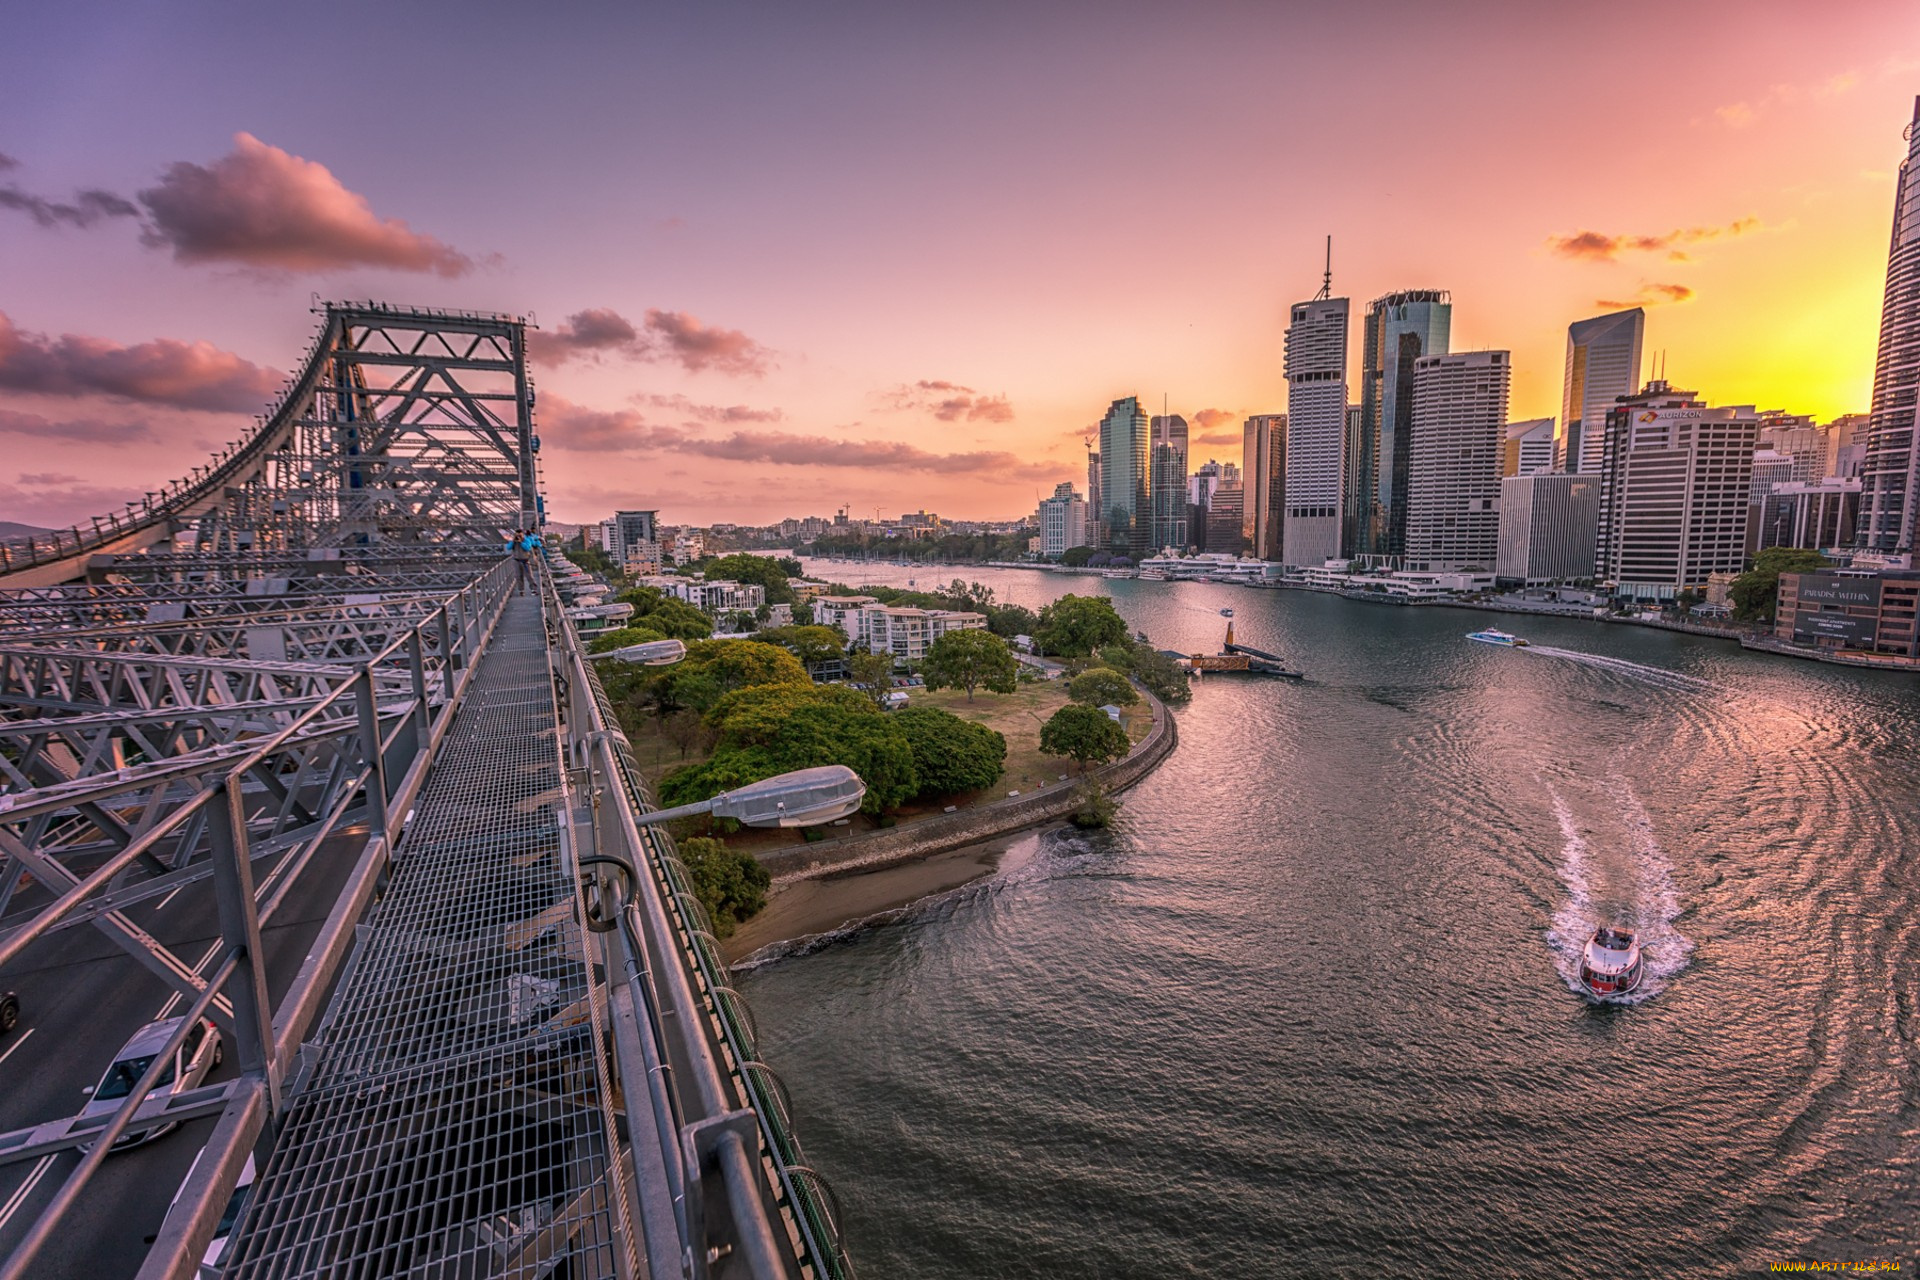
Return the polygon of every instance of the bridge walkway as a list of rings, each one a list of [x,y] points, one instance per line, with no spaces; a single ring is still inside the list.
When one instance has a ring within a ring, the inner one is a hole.
[[[545,624],[537,598],[522,596],[509,602],[397,847],[391,885],[368,918],[327,1014],[303,1053],[272,1152],[226,1259],[233,1280],[273,1277],[584,1277],[644,1275],[644,1264],[626,1253],[628,1201],[606,1053],[604,989],[595,985],[572,864],[560,821],[567,803]]]

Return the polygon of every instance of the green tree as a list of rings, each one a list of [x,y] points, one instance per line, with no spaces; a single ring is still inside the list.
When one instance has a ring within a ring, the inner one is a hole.
[[[921,795],[941,795],[985,789],[994,785],[1003,772],[1007,750],[1006,741],[999,732],[935,707],[908,707],[891,717],[904,734],[911,749]]]
[[[1016,605],[1000,605],[987,610],[988,628],[993,634],[1010,639],[1021,634],[1032,638],[1040,626],[1038,617],[1032,610]]]
[[[993,605],[995,593],[992,588],[980,583],[965,581],[955,578],[941,594],[948,602],[947,607],[957,610],[987,613]]]
[[[750,686],[787,684],[811,686],[811,679],[795,657],[784,648],[751,640],[725,639],[689,641],[685,659],[673,666],[654,669],[638,691],[641,699],[663,718],[685,707],[705,713],[727,694]]]
[[[825,664],[838,661],[845,656],[844,635],[838,628],[813,625],[793,625],[762,630],[753,637],[756,641],[778,645],[788,650],[810,672]]]
[[[894,664],[892,655],[888,653],[877,654],[864,651],[849,653],[847,661],[852,683],[862,686],[867,697],[877,706],[884,705],[886,694],[890,691]]]
[[[1045,606],[1039,613],[1039,630],[1036,636],[1045,654],[1065,657],[1084,656],[1106,645],[1124,642],[1128,637],[1127,627],[1108,599],[1101,597],[1084,597],[1068,594]]]
[[[945,633],[928,648],[922,669],[928,689],[963,688],[971,702],[976,687],[984,687],[993,692],[1012,693],[1017,686],[1018,663],[1005,641],[984,629],[964,629]]]
[[[660,783],[661,803],[671,806],[707,799],[718,792],[793,770],[837,763],[853,769],[868,786],[861,811],[874,815],[898,806],[919,790],[911,747],[894,720],[850,690],[810,684],[750,686],[723,696],[708,713],[708,723],[718,731],[720,741],[708,761],[667,774]]]
[[[796,562],[745,553],[736,553],[703,561],[700,567],[707,581],[732,581],[762,586],[767,604],[792,603],[796,597],[788,581],[787,566]]]
[[[1040,737],[1040,749],[1045,754],[1068,757],[1078,762],[1083,773],[1090,764],[1111,762],[1127,755],[1131,745],[1125,729],[1098,709],[1078,704],[1071,704],[1057,710],[1043,725]]]
[[[1061,558],[1061,563],[1066,566],[1073,567],[1085,567],[1094,553],[1094,548],[1087,546],[1077,546],[1066,549]]]
[[[1734,580],[1729,592],[1729,599],[1734,608],[1734,616],[1742,620],[1772,623],[1777,606],[1779,577],[1784,572],[1813,572],[1830,567],[1831,562],[1816,550],[1776,547],[1760,551],[1751,569]]]
[[[634,587],[620,594],[616,599],[634,605],[634,615],[627,621],[628,626],[649,628],[666,637],[688,640],[703,639],[711,635],[713,628],[712,620],[689,604],[649,587]]]
[[[722,840],[703,837],[694,837],[677,842],[677,851],[689,874],[694,892],[711,918],[716,936],[722,938],[730,936],[739,922],[745,921],[763,908],[771,876],[748,852],[729,848]]]
[[[1074,702],[1097,708],[1109,704],[1121,706],[1133,705],[1139,701],[1139,695],[1124,675],[1110,668],[1094,667],[1072,678],[1068,685],[1068,696]]]

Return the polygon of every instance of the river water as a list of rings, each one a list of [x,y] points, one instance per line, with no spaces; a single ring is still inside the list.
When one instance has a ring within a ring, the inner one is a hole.
[[[1018,844],[996,876],[841,944],[758,967],[741,980],[760,1022],[762,1054],[786,1079],[809,1156],[839,1192],[855,1263],[866,1277],[1615,1276],[1749,1275],[1781,1260],[1920,1259],[1920,680],[1766,656],[1700,637],[1589,622],[1363,604],[1321,594],[998,571],[816,565],[818,577],[905,586],[967,576],[1029,607],[1068,591],[1105,594],[1161,647],[1215,651],[1232,607],[1239,641],[1281,653],[1309,675],[1306,683],[1207,681],[1178,713],[1179,750],[1125,799],[1116,831],[1036,836]],[[1600,1005],[1575,992],[1573,962],[1600,919],[1630,921],[1646,939],[1650,978],[1629,1002]],[[1463,634],[1492,622],[1535,641],[1525,652],[1468,643]]]

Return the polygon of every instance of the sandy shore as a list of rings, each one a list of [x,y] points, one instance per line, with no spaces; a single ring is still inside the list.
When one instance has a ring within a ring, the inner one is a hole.
[[[1037,833],[1030,829],[877,870],[775,884],[764,909],[742,925],[723,945],[723,958],[732,964],[771,944],[831,932],[846,925],[961,886],[992,874],[1009,848],[1020,840],[1034,838]]]

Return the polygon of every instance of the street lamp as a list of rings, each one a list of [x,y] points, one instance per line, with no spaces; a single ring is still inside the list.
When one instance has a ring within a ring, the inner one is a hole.
[[[789,772],[719,794],[705,801],[636,815],[636,825],[652,825],[681,818],[703,815],[734,819],[748,826],[788,828],[820,824],[846,817],[859,810],[867,787],[853,770],[843,765],[828,765]]]
[[[670,665],[678,662],[686,656],[686,647],[684,641],[677,639],[668,639],[663,641],[639,643],[591,655],[593,661],[611,660],[636,665]]]

